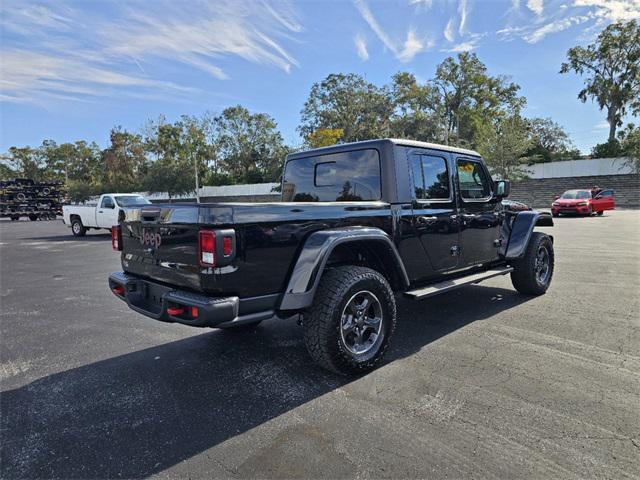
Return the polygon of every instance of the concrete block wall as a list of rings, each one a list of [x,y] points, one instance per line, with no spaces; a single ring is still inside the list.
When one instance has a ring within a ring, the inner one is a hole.
[[[640,174],[624,174],[622,175],[608,175],[552,178],[535,179],[531,178],[512,183],[510,199],[523,202],[535,208],[549,208],[555,196],[571,189],[588,189],[596,185],[602,188],[611,188],[615,190],[616,205],[622,207],[640,207]]]

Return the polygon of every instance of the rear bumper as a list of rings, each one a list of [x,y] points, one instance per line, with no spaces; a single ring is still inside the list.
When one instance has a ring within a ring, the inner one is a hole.
[[[222,327],[255,322],[273,317],[274,312],[270,310],[244,315],[239,315],[240,301],[238,297],[213,297],[173,288],[122,272],[117,272],[110,275],[108,280],[109,286],[114,295],[127,303],[132,310],[159,321],[184,324],[197,327]]]

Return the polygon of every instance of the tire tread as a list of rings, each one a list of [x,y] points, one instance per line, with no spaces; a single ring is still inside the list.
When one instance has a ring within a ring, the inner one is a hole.
[[[541,295],[545,293],[551,283],[554,272],[554,257],[553,244],[549,236],[540,232],[533,232],[529,242],[524,257],[512,263],[514,270],[511,274],[512,284],[517,291],[524,294],[535,295]],[[540,285],[535,278],[534,269],[535,259],[539,246],[543,243],[547,243],[550,257],[550,267],[551,269],[549,278],[545,286]]]
[[[389,284],[382,274],[370,268],[350,265],[332,268],[324,272],[314,298],[314,302],[304,316],[304,340],[308,351],[313,360],[326,369],[343,374],[362,373],[375,367],[382,359],[395,329],[396,305],[392,290]],[[332,340],[334,334],[336,309],[344,298],[346,292],[360,281],[369,279],[379,282],[383,288],[386,298],[380,300],[388,305],[391,311],[390,318],[384,320],[390,323],[384,340],[376,356],[366,362],[358,363],[340,354]]]

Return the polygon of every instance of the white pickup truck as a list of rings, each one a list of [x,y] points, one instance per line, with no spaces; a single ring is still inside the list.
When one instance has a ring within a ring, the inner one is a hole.
[[[103,194],[99,198],[97,203],[81,205],[63,205],[63,220],[65,224],[71,228],[74,236],[85,236],[87,229],[111,229],[111,227],[118,224],[118,217],[121,210],[128,207],[135,207],[152,203],[142,196],[137,194]]]

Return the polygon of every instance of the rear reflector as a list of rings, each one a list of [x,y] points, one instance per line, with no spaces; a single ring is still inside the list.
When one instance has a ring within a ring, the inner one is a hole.
[[[199,314],[199,311],[197,307],[191,307],[191,317],[193,318],[197,318]]]
[[[199,262],[201,266],[206,266],[210,267],[215,266],[215,253],[216,237],[214,231],[206,230],[201,230],[199,233]]]
[[[223,239],[223,255],[226,257],[230,256],[233,252],[233,247],[232,238],[226,235]]]
[[[113,250],[118,251],[122,251],[123,248],[122,243],[122,231],[120,225],[116,225],[111,227],[112,246]]]
[[[116,285],[116,286],[112,288],[113,293],[119,296],[124,296],[125,294],[125,289],[124,287],[120,285]]]
[[[175,316],[180,315],[185,313],[185,309],[182,307],[170,307],[168,308],[167,309],[167,313],[170,315]]]

